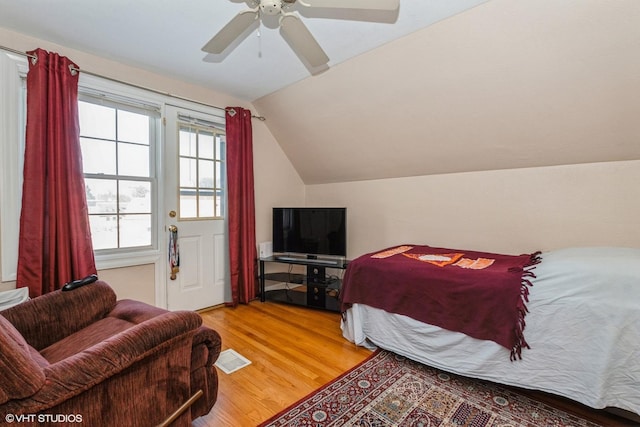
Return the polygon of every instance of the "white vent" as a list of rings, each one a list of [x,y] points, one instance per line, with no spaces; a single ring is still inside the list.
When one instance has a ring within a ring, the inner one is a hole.
[[[232,349],[228,349],[221,352],[215,364],[216,368],[217,367],[227,374],[229,374],[249,365],[252,362]]]

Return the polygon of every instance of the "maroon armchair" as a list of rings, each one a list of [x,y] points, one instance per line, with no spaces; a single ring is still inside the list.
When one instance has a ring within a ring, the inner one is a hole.
[[[201,325],[202,319],[197,313],[186,311],[171,312],[132,300],[116,300],[115,293],[106,283],[100,281],[68,292],[55,291],[0,312],[0,422],[15,420],[21,425],[66,425],[60,421],[82,421],[82,425],[156,426],[174,414],[173,426],[190,426],[192,420],[209,412],[217,398],[218,378],[214,364],[220,352],[221,340],[217,332]],[[194,396],[195,402],[189,407],[184,403]],[[178,416],[180,406],[187,409]]]

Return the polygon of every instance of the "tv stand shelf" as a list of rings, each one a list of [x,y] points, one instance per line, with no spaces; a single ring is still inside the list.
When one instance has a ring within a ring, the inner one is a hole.
[[[260,295],[261,303],[267,300],[335,311],[340,311],[339,295],[342,282],[340,278],[333,278],[327,279],[324,272],[325,268],[330,268],[346,270],[349,260],[336,261],[330,260],[272,256],[259,259],[259,273]],[[303,265],[307,267],[308,275],[302,274],[285,272],[265,273],[265,267],[266,263],[275,263],[293,265]],[[266,291],[265,286],[266,281],[285,283],[285,288]]]

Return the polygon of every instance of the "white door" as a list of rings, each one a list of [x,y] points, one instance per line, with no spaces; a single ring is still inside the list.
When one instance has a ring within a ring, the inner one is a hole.
[[[225,137],[221,118],[174,107],[168,106],[165,115],[165,181],[164,190],[165,210],[164,214],[165,248],[167,255],[167,305],[170,310],[196,310],[224,303],[229,280],[225,212]],[[172,273],[169,262],[170,230],[177,226],[177,240],[179,251],[179,270]]]

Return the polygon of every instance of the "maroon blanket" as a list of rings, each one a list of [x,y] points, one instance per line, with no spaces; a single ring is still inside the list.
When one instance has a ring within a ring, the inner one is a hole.
[[[538,253],[515,256],[414,245],[406,245],[364,255],[350,262],[344,277],[341,295],[343,313],[352,303],[361,303],[393,313],[403,314],[420,321],[465,334],[478,339],[491,340],[511,350],[511,360],[521,357],[521,347],[529,347],[523,335],[530,280],[535,275],[527,268],[541,261]]]

